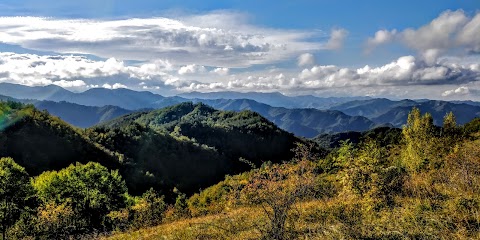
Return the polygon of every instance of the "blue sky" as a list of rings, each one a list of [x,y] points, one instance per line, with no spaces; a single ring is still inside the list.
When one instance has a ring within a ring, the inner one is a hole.
[[[0,59],[0,82],[11,82],[33,86],[55,84],[74,91],[81,91],[97,87],[115,88],[124,87],[170,95],[188,91],[277,91],[292,95],[311,94],[323,96],[365,95],[395,98],[420,98],[480,100],[480,14],[480,0],[373,1],[334,0],[262,1],[241,0],[223,1],[167,1],[95,0],[73,1],[5,0],[0,2]]]

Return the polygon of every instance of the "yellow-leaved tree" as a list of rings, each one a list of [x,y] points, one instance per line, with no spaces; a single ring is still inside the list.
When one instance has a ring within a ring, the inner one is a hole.
[[[402,153],[403,164],[411,171],[416,172],[429,167],[436,162],[437,158],[438,138],[435,136],[434,131],[433,118],[428,112],[422,116],[420,111],[418,108],[414,107],[408,116],[407,124],[403,126],[402,132],[405,143],[405,147]]]

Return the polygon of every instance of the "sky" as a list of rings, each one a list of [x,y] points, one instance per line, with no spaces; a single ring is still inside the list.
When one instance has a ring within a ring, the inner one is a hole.
[[[395,99],[420,98],[480,101],[480,0],[375,1],[371,0],[299,0],[295,1],[243,0],[204,1],[158,0],[93,0],[73,1],[35,0],[1,0],[0,5],[0,81],[33,86],[57,85],[73,91],[83,91],[93,88],[125,88],[148,91],[169,96],[190,91],[209,92],[220,91],[259,92],[279,92],[289,95],[344,96],[361,96],[384,97]]]

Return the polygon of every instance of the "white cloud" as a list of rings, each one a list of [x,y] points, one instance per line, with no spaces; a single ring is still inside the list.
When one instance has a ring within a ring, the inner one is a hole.
[[[225,76],[229,74],[229,68],[216,68],[211,71],[211,72],[215,73],[221,76]]]
[[[112,89],[127,88],[129,88],[127,86],[120,83],[115,83],[112,87]]]
[[[348,35],[348,31],[344,29],[339,28],[337,29],[332,29],[331,33],[330,38],[326,44],[326,48],[329,49],[333,50],[342,48],[345,39]]]
[[[112,89],[112,85],[111,85],[107,83],[106,83],[102,85],[102,88],[111,89]]]
[[[442,93],[442,96],[445,97],[446,97],[454,95],[466,95],[470,93],[470,92],[469,88],[465,86],[462,86],[455,89],[449,90],[448,90]]]
[[[86,86],[86,83],[84,81],[80,80],[75,80],[71,81],[65,80],[58,80],[60,81],[55,81],[51,84],[57,85],[61,87],[66,88],[81,87]]]
[[[333,65],[313,65],[301,70],[293,68],[275,68],[269,67],[252,69],[230,73],[229,68],[215,68],[211,69],[199,65],[173,66],[164,61],[150,62],[134,65],[130,65],[112,58],[105,60],[92,60],[82,56],[40,55],[30,54],[0,53],[0,82],[9,82],[33,86],[38,86],[54,84],[67,88],[78,90],[100,87],[111,89],[126,88],[141,90],[146,90],[169,95],[184,91],[218,91],[222,90],[239,91],[261,91],[265,92],[278,91],[294,94],[324,94],[328,92],[361,95],[401,95],[405,97],[418,96],[422,97],[433,96],[454,97],[461,96],[447,91],[464,86],[468,87],[471,94],[480,88],[480,66],[478,59],[471,57],[466,59],[454,58],[441,58],[437,64],[431,65],[426,64],[423,60],[412,56],[405,56],[384,65],[375,67],[367,66],[359,68],[349,68]]]
[[[67,55],[69,56],[55,55],[21,54],[5,52],[0,52],[0,82],[9,82],[32,86],[54,84],[66,88],[88,88],[94,86],[100,86],[107,82],[112,88],[117,81],[122,81],[123,86],[118,85],[115,87],[122,87],[136,85],[140,82],[155,82],[163,85],[163,79],[170,76],[170,72],[173,68],[163,61],[156,61],[135,66],[127,65],[123,62],[112,58],[105,60],[92,60],[82,56]]]
[[[469,22],[465,25],[459,33],[456,39],[457,43],[458,44],[468,46],[471,50],[476,52],[480,52],[480,13],[476,13],[478,14]]]
[[[122,73],[129,73],[133,69],[124,65],[124,63],[113,58],[108,59],[104,61],[95,61],[79,56],[69,55],[71,56],[48,55],[42,56],[34,54],[20,54],[5,52],[0,52],[0,73],[7,75],[9,79],[20,81],[35,81],[35,79],[44,78],[54,80],[78,78],[79,77],[85,78],[94,77],[103,77],[116,75]]]
[[[417,85],[438,85],[469,82],[480,81],[480,71],[474,69],[469,66],[451,64],[437,65],[431,66],[420,60],[412,56],[404,56],[393,62],[379,67],[373,68],[367,66],[357,69],[352,69],[342,68],[335,66],[315,66],[310,69],[303,70],[299,77],[311,86],[322,87],[330,87],[334,86],[338,87],[347,86],[373,86],[394,85],[398,86]]]
[[[374,37],[367,40],[367,52],[379,45],[391,42],[398,42],[402,43],[409,48],[418,51],[423,60],[428,64],[433,65],[443,53],[455,50],[460,50],[464,52],[476,52],[480,51],[480,12],[472,17],[466,15],[462,10],[452,11],[449,10],[442,13],[436,18],[429,23],[417,29],[409,28],[402,31],[392,30],[381,30],[377,32]]]
[[[183,75],[190,74],[203,73],[207,70],[206,69],[204,66],[200,66],[195,64],[190,64],[192,65],[187,65],[182,67],[178,70],[178,74]]]
[[[120,83],[115,83],[112,85],[111,85],[107,83],[106,83],[102,85],[102,88],[112,89],[127,88],[128,88],[127,86]]]
[[[188,84],[177,85],[177,90],[184,91],[217,91],[221,90],[242,91],[262,91],[266,92],[277,91],[287,92],[295,94],[318,92],[333,92],[347,94],[380,96],[395,96],[424,98],[429,96],[438,98],[438,91],[446,91],[446,87],[476,82],[480,82],[480,71],[474,64],[466,65],[454,64],[447,62],[430,66],[423,61],[412,56],[405,56],[382,66],[374,67],[367,66],[360,68],[348,68],[331,65],[319,65],[304,69],[299,73],[291,70],[279,72],[280,68],[273,71],[268,70],[235,74],[221,81],[203,82],[192,82]]]
[[[379,45],[381,45],[392,41],[397,32],[395,29],[390,31],[388,30],[380,30],[376,32],[374,37],[372,38],[368,38],[367,43],[367,52],[370,52],[371,50]]]
[[[113,58],[127,60],[152,61],[158,59],[169,59],[174,65],[183,65],[196,64],[220,67],[244,67],[259,64],[265,64],[277,62],[297,55],[302,52],[318,50],[322,48],[322,43],[317,43],[306,40],[318,33],[310,31],[282,30],[255,26],[248,23],[246,17],[241,14],[228,12],[218,12],[210,14],[172,18],[138,18],[119,20],[97,20],[77,19],[67,20],[51,18],[25,17],[0,17],[0,42],[19,45],[25,48],[46,51],[53,51],[61,53],[87,53],[106,58]]]
[[[301,67],[314,65],[315,63],[315,58],[313,54],[309,53],[304,53],[299,56],[297,60],[297,65]]]

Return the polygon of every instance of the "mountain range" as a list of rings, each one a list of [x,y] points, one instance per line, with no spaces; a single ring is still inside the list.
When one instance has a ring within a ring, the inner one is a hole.
[[[173,105],[181,102],[185,102],[187,100],[179,97],[166,97],[146,91],[140,92],[122,88],[118,89],[92,88],[84,92],[77,93],[71,92],[60,87],[53,85],[38,87],[30,87],[21,85],[6,83],[0,83],[0,94],[18,99],[23,99],[46,100],[58,102],[63,101],[89,106],[99,106],[101,107],[109,105],[116,106],[130,110],[134,110],[150,108],[160,108]]]
[[[348,131],[365,131],[377,126],[374,122],[362,116],[350,116],[335,110],[320,110],[311,108],[295,109],[291,109],[280,107],[274,107],[248,99],[241,99],[233,100],[227,99],[207,100],[195,99],[194,101],[202,102],[218,109],[235,111],[250,110],[260,114],[274,123],[281,128],[300,136],[311,138],[321,133],[332,133]]]
[[[311,138],[321,134],[354,131],[361,132],[381,126],[401,127],[406,122],[407,116],[413,107],[417,107],[423,112],[428,112],[433,115],[435,125],[441,125],[445,114],[451,111],[456,115],[458,124],[463,124],[475,118],[480,116],[480,104],[472,101],[458,101],[452,102],[432,100],[411,100],[407,99],[398,101],[382,98],[356,97],[340,98],[323,98],[312,96],[286,96],[280,93],[248,93],[226,92],[204,93],[193,92],[171,97],[166,97],[146,91],[141,92],[125,89],[108,89],[98,88],[79,93],[74,93],[57,86],[31,87],[6,83],[0,83],[0,94],[4,95],[0,99],[18,101],[25,103],[31,103],[41,110],[45,110],[78,127],[90,127],[129,113],[165,107],[185,102],[204,103],[216,109],[234,111],[250,110],[258,113],[281,128],[302,137]]]
[[[434,120],[434,124],[442,126],[443,118],[448,112],[453,112],[456,118],[458,124],[464,124],[475,118],[480,116],[480,105],[476,102],[468,101],[458,102],[452,102],[433,100],[428,100],[414,101],[408,99],[397,101],[381,98],[376,99],[362,100],[357,100],[346,103],[340,104],[329,109],[332,110],[337,110],[352,116],[362,116],[370,119],[377,124],[390,124],[396,127],[400,127],[406,123],[407,117],[412,108],[415,107],[419,108],[421,112],[427,112],[431,114]]]
[[[252,92],[245,92],[247,93],[226,91],[224,92],[211,92],[209,93],[193,92],[181,94],[179,96],[184,98],[191,99],[213,100],[218,99],[230,99],[234,100],[249,99],[275,107],[294,108],[304,108],[327,109],[338,104],[356,100],[362,100],[371,99],[368,97],[318,97],[310,95],[296,96],[287,96],[277,92],[270,93]]]

